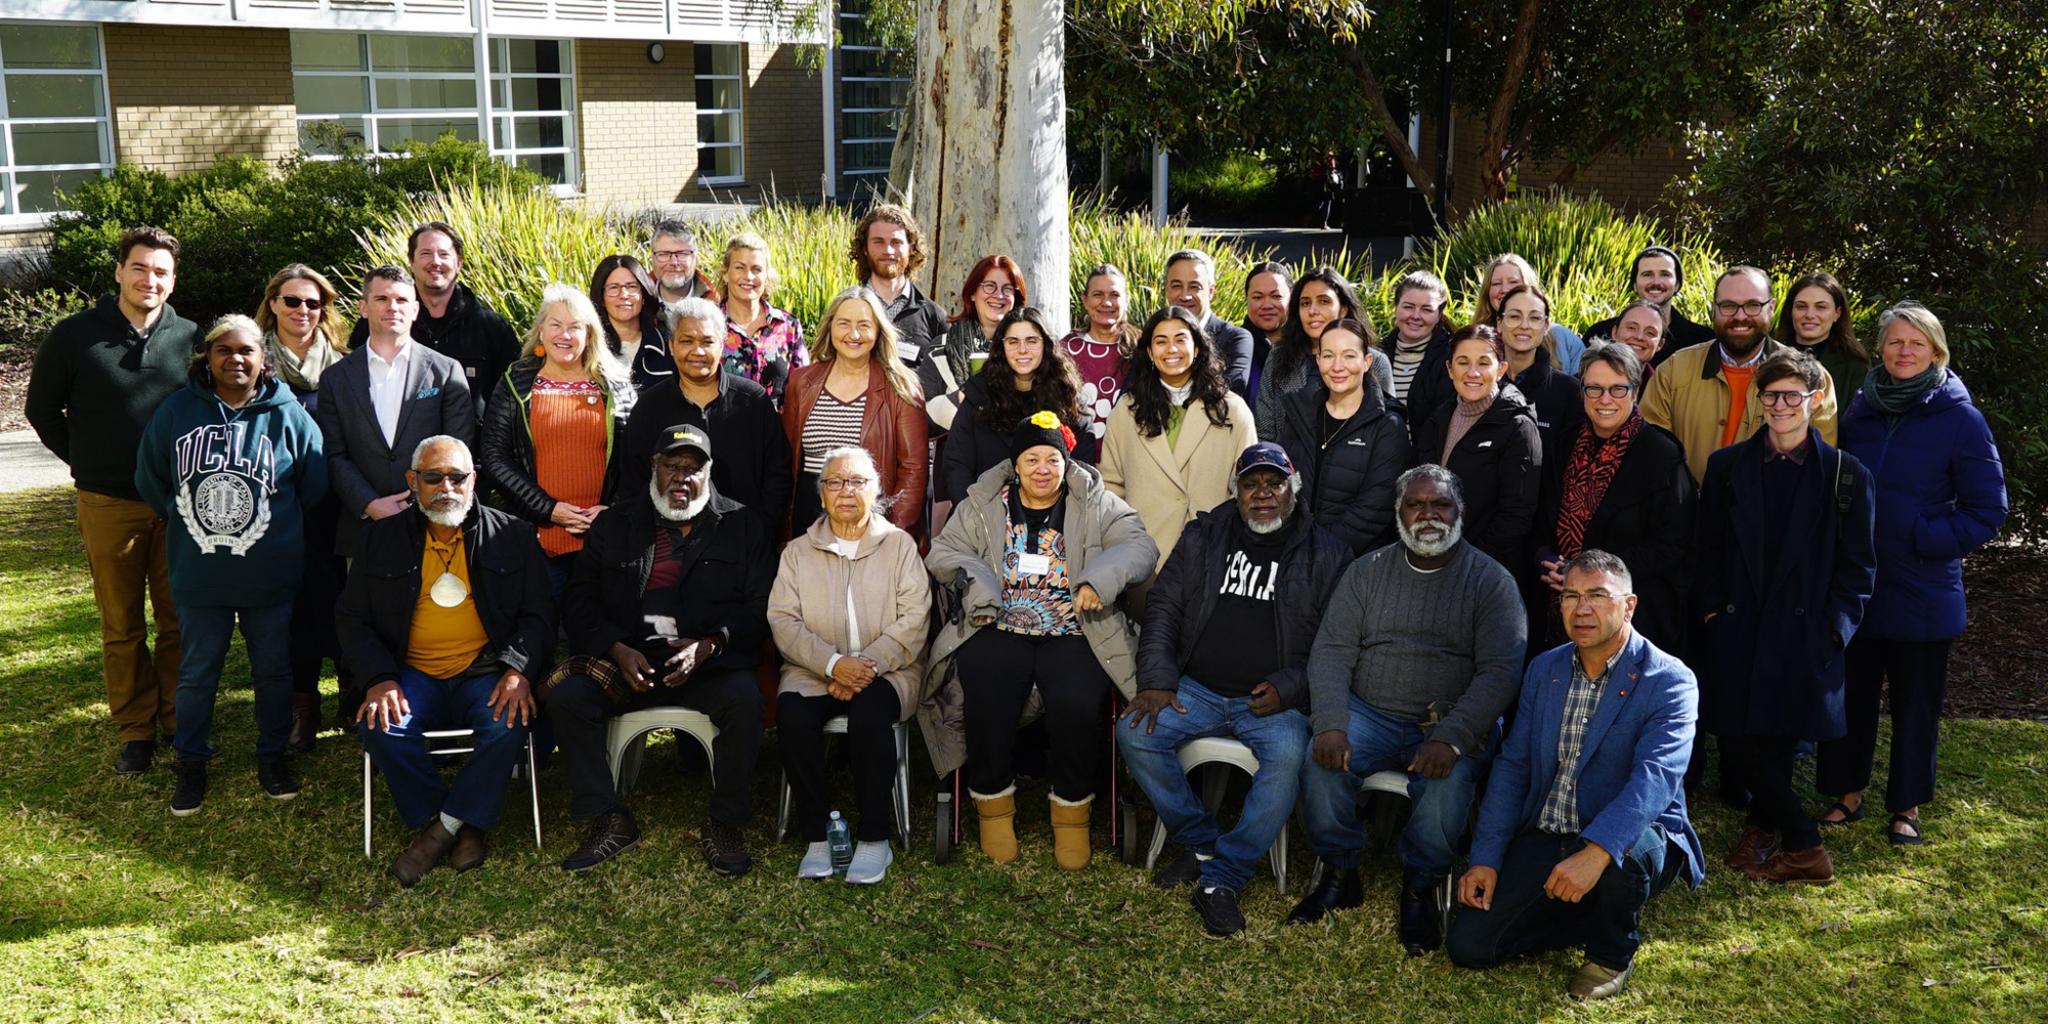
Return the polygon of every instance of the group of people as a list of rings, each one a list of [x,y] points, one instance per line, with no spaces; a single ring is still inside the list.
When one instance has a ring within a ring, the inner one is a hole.
[[[1855,339],[1842,286],[1824,273],[1794,283],[1773,334],[1773,281],[1742,266],[1713,282],[1710,326],[1679,315],[1680,255],[1655,245],[1636,257],[1621,314],[1578,334],[1555,322],[1535,267],[1510,253],[1484,267],[1473,324],[1453,323],[1445,282],[1423,270],[1400,279],[1384,335],[1335,269],[1251,268],[1243,326],[1215,316],[1215,262],[1192,249],[1168,259],[1161,308],[1134,323],[1124,271],[1102,264],[1087,274],[1081,327],[1059,335],[1006,255],[976,262],[950,315],[910,281],[926,252],[908,211],[882,204],[859,220],[849,251],[857,282],[832,298],[812,335],[772,301],[777,276],[768,242],[741,232],[712,265],[680,221],[653,227],[650,267],[628,253],[602,260],[584,289],[550,284],[523,336],[462,282],[463,239],[439,221],[412,232],[408,264],[370,270],[349,332],[332,281],[300,264],[276,272],[255,311],[198,328],[171,309],[179,243],[147,226],[120,239],[115,294],[55,327],[36,359],[26,411],[44,442],[73,468],[124,775],[147,771],[164,736],[175,751],[174,814],[197,813],[207,794],[212,709],[232,631],[243,632],[255,696],[257,782],[274,799],[300,791],[289,757],[316,742],[323,663],[336,664],[340,704],[413,836],[390,870],[407,887],[443,863],[463,872],[483,864],[511,769],[533,743],[554,746],[585,838],[561,866],[590,870],[642,839],[608,764],[608,722],[662,704],[701,710],[715,725],[702,856],[720,874],[749,871],[750,792],[765,728],[772,721],[804,849],[798,874],[877,883],[889,869],[896,728],[916,717],[938,774],[961,773],[990,860],[1015,861],[1018,765],[1047,777],[1054,861],[1085,868],[1109,733],[1179,849],[1152,880],[1190,887],[1203,930],[1220,937],[1245,927],[1236,897],[1298,806],[1319,867],[1290,924],[1361,905],[1364,780],[1402,772],[1413,809],[1400,835],[1399,940],[1477,968],[1538,948],[1584,947],[1573,995],[1599,999],[1627,983],[1647,899],[1706,863],[1685,808],[1704,733],[1719,737],[1722,795],[1750,814],[1726,865],[1764,882],[1831,882],[1820,829],[1865,817],[1881,692],[1892,695],[1891,840],[1922,842],[1949,648],[1964,626],[1961,558],[1997,533],[2006,505],[1998,454],[1928,309],[1902,301],[1881,314],[1874,362]],[[1176,753],[1204,736],[1238,739],[1258,761],[1242,813],[1227,832],[1191,789]],[[832,863],[826,735],[844,729],[856,808],[851,864]],[[1795,750],[1811,741],[1829,810],[1811,816],[1793,784]],[[473,729],[463,767],[444,780],[425,733]],[[1461,904],[1446,936],[1437,905]]]

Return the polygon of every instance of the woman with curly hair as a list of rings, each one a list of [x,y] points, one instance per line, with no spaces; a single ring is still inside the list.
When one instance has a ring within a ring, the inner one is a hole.
[[[1050,410],[1078,436],[1071,456],[1085,463],[1095,463],[1099,442],[1086,432],[1077,371],[1038,309],[1024,305],[1003,315],[994,332],[997,343],[980,371],[966,380],[960,404],[942,454],[942,499],[958,502],[981,475],[1009,458],[1008,440],[1018,421],[1039,410]]]

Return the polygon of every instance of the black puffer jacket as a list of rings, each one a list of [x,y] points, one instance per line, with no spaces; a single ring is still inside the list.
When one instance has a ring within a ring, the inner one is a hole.
[[[1554,437],[1575,438],[1579,427],[1584,421],[1584,401],[1578,378],[1555,369],[1547,349],[1539,347],[1536,351],[1534,364],[1512,379],[1513,384],[1534,407],[1540,434],[1547,445]]]
[[[1345,543],[1355,557],[1392,539],[1395,480],[1415,461],[1406,423],[1377,387],[1367,387],[1359,408],[1333,437],[1325,438],[1322,423],[1328,391],[1319,383],[1284,399],[1275,442],[1281,444],[1302,475],[1304,486],[1300,501],[1317,523]]]
[[[483,419],[478,460],[486,478],[507,499],[511,511],[532,523],[548,526],[556,499],[541,488],[536,479],[534,438],[529,414],[532,389],[541,364],[538,358],[525,358],[514,364],[491,391]],[[629,382],[609,382],[605,402],[609,417],[606,428],[607,466],[599,504],[610,504],[616,497],[625,447],[625,428],[637,394]]]
[[[988,403],[986,377],[978,374],[967,379],[962,400],[941,452],[939,497],[945,500],[960,502],[980,476],[990,468],[1011,458],[1010,446],[1015,427],[1015,423],[998,428],[983,422],[981,409]],[[1099,460],[1100,441],[1080,423],[1067,423],[1077,437],[1072,459],[1092,465]]]
[[[1199,516],[1186,527],[1152,585],[1138,646],[1138,688],[1176,690],[1203,631],[1209,629],[1231,550],[1244,526],[1234,501],[1226,502]],[[1273,607],[1281,667],[1270,678],[1287,708],[1308,709],[1307,661],[1325,605],[1354,556],[1341,540],[1297,510],[1285,527],[1283,560]]]
[[[1417,461],[1442,464],[1458,477],[1464,493],[1464,536],[1521,580],[1529,576],[1529,544],[1541,487],[1542,446],[1534,409],[1512,384],[1502,384],[1492,404],[1464,436],[1448,459],[1442,458],[1444,442],[1458,405],[1455,401],[1438,409],[1417,433]]]
[[[1422,359],[1410,383],[1405,400],[1400,404],[1403,416],[1412,431],[1423,425],[1438,408],[1453,401],[1454,391],[1447,369],[1451,353],[1451,333],[1438,327],[1425,347]],[[1391,363],[1399,345],[1399,335],[1390,333],[1381,343],[1381,360]]]

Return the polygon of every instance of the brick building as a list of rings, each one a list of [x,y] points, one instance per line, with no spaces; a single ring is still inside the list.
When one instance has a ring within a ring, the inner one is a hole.
[[[838,12],[847,42],[804,62],[797,26],[769,24],[759,0],[9,0],[0,6],[0,248],[38,242],[63,190],[120,162],[185,173],[234,153],[276,161],[302,149],[318,157],[352,144],[376,153],[452,132],[552,178],[563,197],[628,208],[771,191],[786,196],[838,195],[885,169],[897,105],[907,83],[880,70],[874,47],[858,45],[861,14],[853,2]]]

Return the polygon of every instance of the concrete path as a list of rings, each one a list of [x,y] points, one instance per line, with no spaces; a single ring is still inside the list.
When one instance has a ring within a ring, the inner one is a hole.
[[[55,486],[71,486],[69,468],[46,449],[32,430],[0,432],[0,492],[13,492]]]

